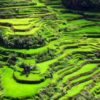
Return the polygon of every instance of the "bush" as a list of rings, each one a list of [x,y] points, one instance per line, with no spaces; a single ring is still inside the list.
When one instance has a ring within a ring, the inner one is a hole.
[[[9,65],[15,65],[17,60],[17,59],[16,55],[13,55],[9,57],[7,62],[8,62]]]
[[[44,52],[37,55],[36,55],[35,59],[36,57],[36,62],[38,63],[49,60],[55,57],[55,51],[51,49],[48,49],[48,50]]]
[[[34,48],[40,47],[45,45],[46,43],[45,39],[40,35],[32,36],[14,36],[16,35],[12,36],[5,36],[1,34],[0,37],[0,42],[1,40],[0,44],[6,47],[11,48],[25,49]]]

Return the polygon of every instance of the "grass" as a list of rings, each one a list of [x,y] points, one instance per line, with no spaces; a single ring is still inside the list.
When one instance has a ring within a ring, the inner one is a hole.
[[[20,75],[22,74],[18,72],[14,72],[14,77],[15,75],[16,79],[29,82],[30,81],[37,82],[42,80],[43,79],[44,79],[43,75],[36,74],[32,74],[32,73],[28,75],[28,77],[25,75]]]
[[[16,19],[18,18],[13,18],[11,19],[0,19],[0,22],[5,23],[10,23],[14,25],[16,25],[21,24],[19,25],[24,24],[29,24],[29,21],[33,19],[34,18],[22,18]]]
[[[84,87],[92,82],[91,80],[86,82],[85,82],[74,87],[70,90],[68,91],[66,95],[59,99],[62,100],[67,100],[69,96],[70,97],[77,95],[80,91],[81,93],[81,91]]]
[[[79,33],[91,32],[95,34],[96,32],[100,32],[99,27],[100,26],[93,26],[89,27],[83,28],[74,32]]]
[[[86,65],[76,72],[75,72],[68,76],[64,77],[63,81],[65,82],[66,81],[71,77],[78,75],[82,73],[88,72],[94,69],[97,65],[95,64],[88,64]]]
[[[10,96],[16,98],[16,97],[20,98],[28,96],[32,96],[35,95],[36,91],[37,92],[43,87],[48,85],[50,81],[50,79],[45,80],[43,83],[37,84],[30,84],[32,85],[28,84],[22,84],[18,83],[12,78],[13,70],[9,68],[5,68],[6,71],[5,72],[3,77],[2,78],[2,84],[4,88],[5,88],[4,93],[6,96]],[[15,91],[15,92],[12,93],[12,91]],[[10,90],[9,88],[10,86]],[[19,90],[17,91],[15,90]]]

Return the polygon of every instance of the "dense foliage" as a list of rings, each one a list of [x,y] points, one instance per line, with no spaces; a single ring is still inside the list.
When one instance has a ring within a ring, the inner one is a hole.
[[[62,0],[64,5],[69,8],[70,8],[74,9],[72,8],[77,9],[88,10],[92,10],[97,9],[95,10],[100,10],[100,0]]]
[[[14,48],[28,48],[26,49],[31,48],[35,48],[40,47],[46,44],[46,40],[40,35],[34,36],[12,36],[14,35],[10,36],[6,36],[2,35],[0,37],[0,42],[1,40],[0,44],[6,47],[11,48],[11,47]]]

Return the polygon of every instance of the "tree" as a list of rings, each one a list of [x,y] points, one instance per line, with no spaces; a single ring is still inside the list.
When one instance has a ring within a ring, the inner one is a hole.
[[[31,72],[32,70],[36,70],[36,66],[34,64],[34,66],[23,63],[20,65],[20,68],[23,68],[22,74],[25,74],[26,76],[27,78],[28,76]]]
[[[93,9],[91,10],[96,9],[100,8],[100,0],[62,0],[62,2],[67,8],[76,9],[86,10],[90,10]]]

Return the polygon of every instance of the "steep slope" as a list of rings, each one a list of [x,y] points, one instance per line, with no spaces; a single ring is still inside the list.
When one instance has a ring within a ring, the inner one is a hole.
[[[71,10],[65,8],[62,4],[62,0],[32,0],[28,1],[24,0],[4,0],[0,2],[0,10],[2,14],[0,14],[0,99],[6,100],[75,100],[99,100],[100,98],[100,40],[100,12],[94,12]]]

